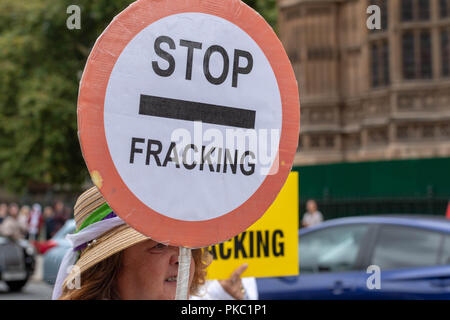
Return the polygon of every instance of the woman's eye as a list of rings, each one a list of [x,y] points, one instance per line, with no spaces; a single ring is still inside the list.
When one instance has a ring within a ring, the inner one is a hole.
[[[159,249],[159,250],[163,249],[167,247],[165,244],[159,243],[152,248],[153,249]]]
[[[148,251],[151,253],[163,253],[164,251],[168,246],[162,243],[159,243],[149,248]]]

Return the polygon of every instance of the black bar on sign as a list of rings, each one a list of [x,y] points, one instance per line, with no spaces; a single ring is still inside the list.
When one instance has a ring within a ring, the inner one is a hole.
[[[255,129],[255,119],[256,111],[231,107],[182,100],[145,95],[141,94],[140,99],[139,115],[144,115],[168,118],[180,120],[193,121],[200,121],[206,123],[250,129]]]

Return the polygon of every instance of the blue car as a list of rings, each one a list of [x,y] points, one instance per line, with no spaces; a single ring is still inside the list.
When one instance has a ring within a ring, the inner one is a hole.
[[[256,280],[260,299],[450,299],[450,220],[433,217],[415,216],[377,216],[342,218],[328,221],[316,226],[299,230],[299,276],[274,278],[262,278]]]
[[[51,240],[47,241],[45,254],[43,256],[43,280],[49,284],[54,285],[58,273],[59,267],[65,254],[67,250],[71,249],[71,243],[66,239],[66,235],[74,232],[76,228],[76,224],[74,219],[69,219],[71,220],[67,220],[63,227],[55,234]]]

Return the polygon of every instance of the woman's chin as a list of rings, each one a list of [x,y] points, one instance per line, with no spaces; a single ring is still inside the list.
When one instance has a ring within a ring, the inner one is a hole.
[[[174,300],[176,295],[176,289],[177,283],[176,281],[168,282],[166,281],[164,284],[164,289],[163,298],[161,299],[168,300]]]

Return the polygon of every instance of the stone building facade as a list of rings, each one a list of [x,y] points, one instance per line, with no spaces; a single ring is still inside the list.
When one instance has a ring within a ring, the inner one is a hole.
[[[279,14],[279,34],[296,73],[300,93],[301,115],[299,148],[293,165],[303,165],[323,163],[442,157],[450,157],[450,0],[278,0]],[[375,3],[381,10],[381,30],[369,30],[366,23],[369,16],[366,9]]]

